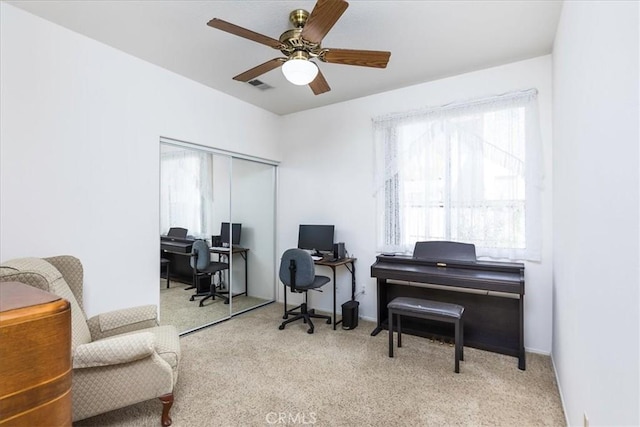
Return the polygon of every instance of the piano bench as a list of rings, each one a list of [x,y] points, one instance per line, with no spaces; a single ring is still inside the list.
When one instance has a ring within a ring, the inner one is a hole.
[[[393,357],[393,333],[394,329],[393,315],[395,314],[397,318],[397,340],[398,348],[401,348],[401,317],[406,316],[451,323],[455,324],[455,373],[459,373],[459,361],[464,360],[463,351],[463,321],[464,307],[460,305],[442,302],[409,297],[397,297],[387,304],[388,312],[389,350],[389,357]]]

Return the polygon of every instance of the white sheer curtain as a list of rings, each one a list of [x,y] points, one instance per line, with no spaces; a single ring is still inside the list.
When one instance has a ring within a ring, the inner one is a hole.
[[[213,159],[210,153],[191,150],[161,152],[161,173],[160,234],[166,234],[170,227],[180,227],[188,229],[188,234],[198,238],[209,238],[213,234],[209,227],[213,213]]]
[[[416,241],[431,240],[449,240],[475,244],[478,256],[517,260],[541,260],[541,218],[540,201],[542,181],[541,146],[537,108],[537,91],[533,89],[478,100],[374,118],[375,170],[375,189],[378,223],[378,251],[411,253]]]

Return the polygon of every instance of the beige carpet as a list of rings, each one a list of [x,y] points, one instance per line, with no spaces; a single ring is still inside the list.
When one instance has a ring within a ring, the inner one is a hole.
[[[453,425],[476,426],[563,426],[565,422],[549,356],[528,354],[526,371],[517,370],[517,359],[466,347],[460,375],[453,372],[453,348],[418,337],[403,334],[403,348],[396,350],[395,358],[388,358],[387,331],[371,337],[374,323],[361,321],[357,329],[334,331],[322,321],[315,322],[316,332],[308,335],[302,322],[289,325],[282,331],[278,330],[283,305],[274,303],[181,338],[183,356],[179,380],[175,390],[176,401],[171,412],[174,426],[253,426],[276,425],[357,426],[431,426]],[[153,400],[85,420],[77,425],[118,426],[158,426],[161,407],[159,400]]]
[[[209,299],[203,303],[203,307],[199,307],[199,301],[203,297],[198,297],[193,301],[189,301],[190,297],[195,293],[195,289],[185,290],[190,285],[172,280],[168,289],[166,287],[166,280],[160,279],[160,322],[164,325],[174,325],[182,333],[201,327],[229,316],[230,308],[222,299],[218,298],[214,300]],[[243,295],[233,297],[231,304],[233,313],[237,313],[256,306],[269,302],[268,300]]]

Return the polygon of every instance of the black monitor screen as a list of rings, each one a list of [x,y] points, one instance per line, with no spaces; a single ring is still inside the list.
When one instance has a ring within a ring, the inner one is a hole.
[[[241,227],[242,224],[238,223],[233,223],[232,230],[232,240],[231,244],[236,245],[240,245]],[[229,244],[230,228],[230,223],[226,222],[223,222],[221,228],[221,238],[223,243]]]
[[[300,225],[299,227],[298,248],[303,249],[319,251],[333,251],[334,235],[334,225]]]

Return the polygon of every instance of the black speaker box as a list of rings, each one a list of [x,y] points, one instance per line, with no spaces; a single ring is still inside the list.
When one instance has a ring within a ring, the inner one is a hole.
[[[346,255],[344,242],[340,242],[338,243],[334,243],[333,248],[333,254],[334,258],[339,259],[344,259]]]
[[[358,326],[359,306],[359,301],[346,301],[342,306],[342,328],[348,330],[354,329]]]

